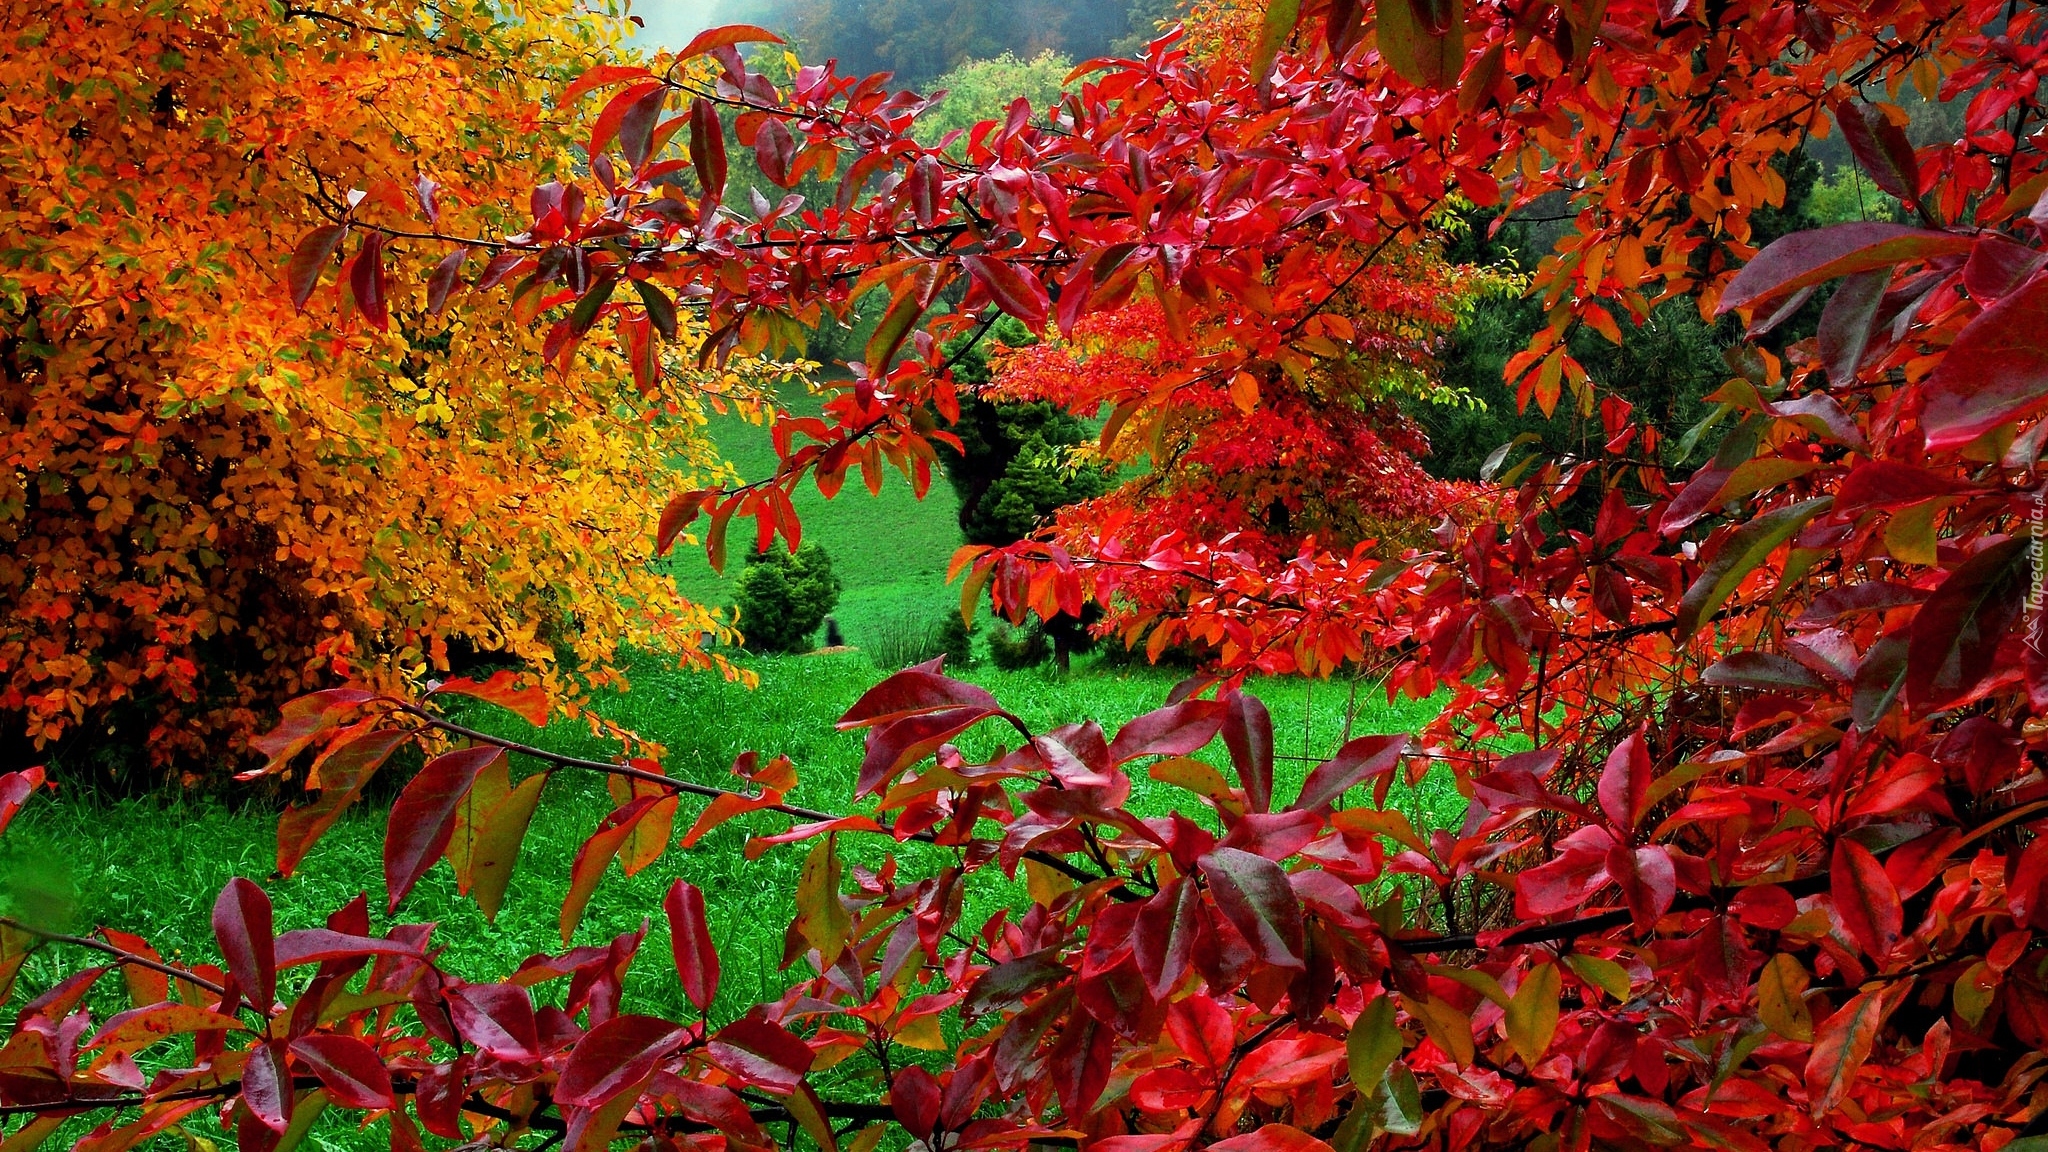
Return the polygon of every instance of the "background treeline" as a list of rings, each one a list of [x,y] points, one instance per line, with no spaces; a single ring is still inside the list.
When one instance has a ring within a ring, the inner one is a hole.
[[[1049,52],[1075,60],[1133,51],[1156,34],[1158,22],[1174,13],[1174,0],[1109,0],[1100,3],[1071,0],[1017,0],[993,4],[982,0],[755,0],[727,5],[718,12],[720,21],[743,19],[771,27],[787,36],[798,55],[805,60],[839,59],[844,74],[892,71],[900,84],[920,88],[967,61],[992,59],[1006,54],[1025,59]]]

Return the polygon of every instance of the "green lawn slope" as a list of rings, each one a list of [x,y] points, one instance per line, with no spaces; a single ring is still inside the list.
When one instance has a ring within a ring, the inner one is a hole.
[[[855,474],[829,502],[811,483],[800,488],[792,501],[803,520],[803,541],[823,544],[844,587],[835,615],[849,644],[868,647],[893,621],[925,623],[957,609],[957,590],[948,590],[945,579],[948,563],[960,543],[957,496],[944,476],[936,473],[924,500],[917,499],[901,472],[887,471],[880,495],[871,494]],[[723,576],[712,570],[701,547],[680,546],[663,562],[684,594],[702,603],[729,607],[746,548],[751,546],[753,525],[750,520],[734,524],[730,562]],[[708,429],[721,450],[748,482],[773,474],[777,460],[768,430],[737,417],[716,417]],[[788,406],[802,414],[820,410],[816,396],[787,397]]]

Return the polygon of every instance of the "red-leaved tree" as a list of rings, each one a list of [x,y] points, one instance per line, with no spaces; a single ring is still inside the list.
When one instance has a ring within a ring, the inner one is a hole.
[[[1277,552],[1114,517],[962,561],[969,592],[1021,613],[1103,604],[1127,635],[1208,641],[1217,665],[1114,734],[1086,720],[1034,732],[983,690],[922,666],[878,684],[841,721],[868,734],[854,805],[836,814],[788,806],[792,764],[745,756],[733,791],[668,777],[652,759],[577,760],[458,726],[438,706],[450,691],[545,715],[511,680],[452,684],[416,701],[339,688],[298,701],[267,744],[272,769],[310,790],[279,826],[286,873],[402,745],[430,753],[390,810],[383,912],[441,857],[491,911],[543,790],[561,772],[606,773],[620,802],[577,855],[563,936],[614,859],[631,872],[660,859],[686,796],[707,798],[679,845],[742,811],[782,811],[808,852],[787,941],[788,992],[737,1016],[669,1021],[626,1011],[620,987],[641,936],[531,959],[491,984],[441,970],[428,924],[375,930],[366,900],[279,935],[260,886],[235,880],[214,907],[221,965],[169,963],[126,933],[57,938],[11,923],[0,941],[11,972],[28,947],[71,948],[94,965],[24,999],[0,1062],[0,1112],[28,1116],[15,1148],[86,1112],[94,1152],[125,1148],[203,1113],[259,1152],[285,1148],[330,1106],[388,1118],[395,1152],[423,1140],[656,1149],[1099,1146],[1109,1152],[1648,1147],[2040,1150],[2048,1128],[2048,785],[2037,759],[2048,702],[2032,543],[2048,414],[2048,179],[2039,145],[2042,14],[2032,3],[1281,1],[1250,52],[1194,62],[1166,36],[1141,60],[1094,63],[1059,107],[976,127],[957,155],[912,140],[920,98],[811,66],[782,91],[738,57],[751,28],[705,34],[723,77],[700,90],[635,65],[594,69],[563,97],[609,92],[590,137],[594,188],[543,187],[523,232],[450,240],[488,251],[483,281],[554,324],[559,352],[609,320],[641,363],[679,296],[706,310],[725,349],[767,348],[873,291],[890,301],[852,381],[820,417],[778,422],[779,473],[746,489],[680,495],[658,529],[668,544],[703,516],[714,555],[735,516],[793,537],[792,487],[897,466],[922,484],[953,389],[939,345],[1001,311],[1066,333],[1146,299],[1193,339],[1115,419],[1169,421],[1238,380],[1306,379],[1344,334],[1317,320],[1453,196],[1512,209],[1549,195],[1577,216],[1536,279],[1552,324],[1511,368],[1529,403],[1599,412],[1608,440],[1588,459],[1503,459],[1491,517],[1446,520],[1433,539]],[[1691,470],[1570,358],[1564,338],[1678,293],[1747,318],[1757,339],[1722,389],[1713,459]],[[1277,795],[1270,719],[1242,675],[1367,664],[1397,693],[1444,692],[1449,703],[1423,733],[1358,738]],[[1917,222],[1846,224],[1749,250],[1749,215],[1783,198],[1778,158],[1828,129]],[[678,882],[663,906],[677,981],[702,1013],[719,981],[701,893]],[[1383,804],[1395,777],[1439,765],[1471,803],[1458,827],[1418,828]],[[834,203],[720,203],[734,142],[777,184],[836,177]],[[930,875],[844,867],[837,845],[853,835],[926,841],[953,851]],[[1915,148],[1894,99],[1907,88],[1966,107],[1960,134]],[[978,924],[961,910],[994,871],[1029,874],[1028,897]],[[348,281],[408,307],[376,244],[352,249]],[[1127,807],[1138,774],[1185,793],[1177,815],[1140,819]],[[818,1073],[855,1060],[886,1084],[879,1096],[842,1097]],[[117,967],[135,1007],[100,1021],[79,1005]],[[1773,329],[1825,288],[1817,337],[1788,343]],[[951,741],[977,724],[1009,730],[1002,749],[975,760]],[[353,233],[421,229],[366,205]],[[955,1041],[938,1061],[905,1058],[942,1026]],[[0,782],[9,815],[39,782],[24,772]]]

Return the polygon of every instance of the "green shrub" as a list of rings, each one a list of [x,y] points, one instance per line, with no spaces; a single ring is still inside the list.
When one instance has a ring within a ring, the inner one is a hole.
[[[998,670],[1015,671],[1035,667],[1044,663],[1052,657],[1052,648],[1043,631],[1035,624],[1020,628],[1000,623],[989,637],[990,659]]]
[[[973,667],[975,663],[973,644],[974,630],[968,626],[959,613],[948,612],[943,618],[939,626],[940,649],[946,656],[946,668],[948,672],[957,673]]]
[[[833,572],[829,556],[822,547],[813,542],[794,554],[778,546],[752,556],[738,583],[734,602],[739,611],[738,623],[748,649],[757,652],[798,652],[810,650],[814,634],[837,603],[842,584]]]

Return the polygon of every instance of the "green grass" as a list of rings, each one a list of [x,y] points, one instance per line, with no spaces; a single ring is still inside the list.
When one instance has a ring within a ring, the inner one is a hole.
[[[2,841],[9,888],[63,927],[111,925],[142,933],[167,954],[208,955],[213,951],[208,916],[213,896],[232,875],[264,883],[276,903],[279,930],[310,926],[362,890],[381,914],[381,808],[367,803],[341,820],[290,879],[273,879],[275,817],[270,811],[178,796],[115,802],[64,795],[31,803]],[[668,772],[707,783],[730,783],[729,765],[743,749],[791,756],[803,778],[791,802],[834,811],[848,810],[862,737],[834,731],[831,721],[881,675],[857,653],[754,660],[762,685],[754,691],[704,675],[646,668],[630,691],[600,701],[598,711],[666,745]],[[630,879],[611,869],[573,941],[595,944],[654,919],[653,933],[628,986],[630,998],[647,1010],[682,1012],[661,945],[660,895],[678,874],[705,889],[726,970],[718,1012],[732,1012],[785,986],[777,967],[803,846],[776,848],[751,861],[742,852],[746,831],[780,831],[787,818],[761,814],[732,823],[689,851],[675,851]],[[435,921],[448,968],[472,980],[501,975],[527,955],[561,947],[556,923],[575,850],[611,806],[600,781],[565,771],[549,784],[498,921],[489,925],[456,887],[446,864],[435,865],[400,909],[399,919]],[[1162,702],[1175,677],[1158,669],[1083,669],[1071,674],[981,671],[974,675],[1036,730],[1088,715],[1111,729]],[[1341,686],[1281,678],[1252,686],[1273,710],[1280,763],[1277,794],[1291,796],[1310,765],[1290,757],[1331,752],[1342,734],[1347,694]],[[905,869],[931,868],[940,850],[857,835],[843,841],[848,860],[871,867],[894,855]],[[1393,801],[1433,824],[1456,820],[1464,804],[1445,782],[1432,779]],[[565,752],[602,755],[607,749],[581,726],[561,721],[537,735],[509,717],[493,725]],[[1354,733],[1412,730],[1430,715],[1429,704],[1389,708],[1377,697],[1362,702]],[[1132,807],[1146,816],[1190,806],[1191,796],[1141,777]],[[1007,730],[989,723],[962,740],[968,751],[986,754]],[[997,883],[978,903],[976,921],[1017,897]],[[38,987],[56,971],[38,958],[23,976]],[[1203,757],[1227,765],[1218,740]],[[697,809],[687,801],[678,831]]]
[[[275,812],[180,794],[110,803],[80,794],[38,795],[0,839],[0,872],[9,912],[56,930],[83,931],[102,924],[140,933],[170,959],[218,961],[208,921],[213,898],[233,875],[255,879],[271,894],[278,931],[314,926],[360,892],[369,894],[376,931],[400,921],[433,921],[444,968],[469,980],[499,980],[527,956],[562,949],[557,923],[575,851],[612,805],[600,779],[564,770],[550,781],[497,921],[489,924],[438,862],[392,918],[384,915],[381,852],[384,811],[403,774],[394,768],[381,802],[364,802],[340,820],[289,879],[274,876]],[[748,660],[761,677],[758,690],[649,662],[629,690],[597,701],[599,713],[665,744],[669,773],[708,783],[729,783],[732,758],[747,749],[791,756],[802,776],[792,802],[833,811],[848,811],[863,737],[833,730],[833,720],[882,675],[858,652]],[[714,1023],[781,993],[790,979],[778,966],[805,845],[780,846],[749,860],[743,850],[749,832],[781,832],[788,818],[760,813],[725,825],[689,851],[673,849],[636,877],[610,867],[571,943],[598,944],[647,924],[650,932],[625,980],[626,1010],[688,1018],[669,963],[660,897],[677,875],[703,888],[724,971]],[[970,674],[1036,731],[1087,716],[1111,730],[1162,703],[1177,675],[1161,669],[1104,667],[1083,660],[1073,673],[976,671]],[[1250,685],[1274,713],[1278,757],[1276,796],[1292,797],[1310,765],[1300,756],[1327,756],[1343,738],[1351,697],[1344,686],[1271,678]],[[463,719],[559,752],[602,757],[611,751],[582,725],[561,720],[540,732],[503,713],[475,704]],[[945,849],[857,834],[841,838],[842,855],[850,864],[874,869],[893,856],[906,879],[930,873],[948,857]],[[1390,800],[1422,825],[1456,823],[1465,805],[1446,779],[1433,776],[1414,789],[1397,786]],[[1411,731],[1434,713],[1434,702],[1388,704],[1375,692],[1359,690],[1351,733]],[[319,1119],[306,1147],[337,1152],[380,1152],[388,1142],[381,1123],[365,1130],[336,1112]],[[963,922],[971,927],[1023,900],[1022,887],[989,868],[970,885]],[[1191,795],[1139,775],[1131,807],[1146,817],[1181,810],[1206,821],[1207,813]],[[32,996],[87,960],[74,949],[58,946],[30,957],[19,979]],[[990,722],[960,740],[970,754],[986,756],[1012,731]],[[117,981],[102,981],[90,1005],[100,1019],[127,1007]],[[836,1091],[871,1091],[856,1060],[831,1074],[856,1078]],[[677,822],[678,836],[702,805],[686,798]],[[1198,755],[1227,767],[1219,739]],[[89,1122],[79,1119],[57,1136],[74,1140]]]
[[[856,471],[830,502],[809,482],[800,487],[792,501],[802,520],[804,540],[823,544],[844,587],[835,616],[850,645],[865,646],[892,618],[933,619],[958,607],[957,591],[947,588],[944,573],[960,542],[957,495],[937,469],[924,500],[917,499],[906,477],[892,468],[886,471],[880,494],[871,494]],[[679,547],[665,563],[682,593],[701,603],[730,606],[735,582],[754,538],[752,520],[735,522],[730,539],[730,561],[723,575],[713,571],[701,547]],[[778,461],[768,431],[737,417],[713,418],[709,430],[722,453],[748,482],[772,475]],[[821,409],[816,396],[786,397],[792,411],[812,415]]]

